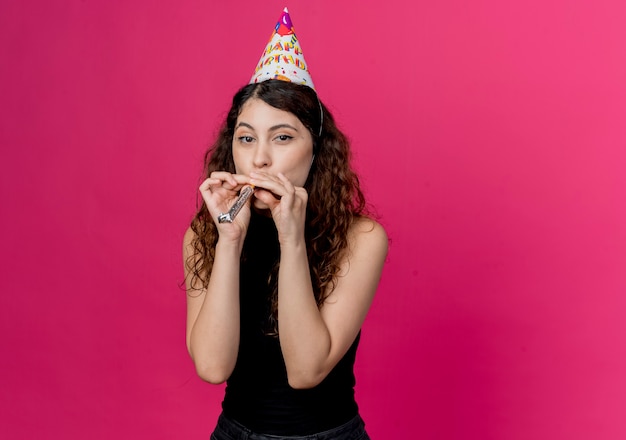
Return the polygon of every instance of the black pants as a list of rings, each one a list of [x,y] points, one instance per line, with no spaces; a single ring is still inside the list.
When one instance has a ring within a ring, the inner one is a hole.
[[[360,416],[358,415],[348,422],[336,428],[315,434],[303,436],[279,436],[255,433],[245,427],[237,422],[226,418],[223,414],[219,416],[216,428],[209,439],[214,440],[317,440],[371,440],[366,432],[364,423]]]

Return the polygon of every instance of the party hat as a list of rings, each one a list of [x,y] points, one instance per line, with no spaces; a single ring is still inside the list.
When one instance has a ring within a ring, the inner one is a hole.
[[[264,81],[270,79],[277,79],[305,85],[315,89],[298,40],[287,8],[285,7],[278,21],[267,45],[257,65],[254,73],[250,81],[251,84]]]

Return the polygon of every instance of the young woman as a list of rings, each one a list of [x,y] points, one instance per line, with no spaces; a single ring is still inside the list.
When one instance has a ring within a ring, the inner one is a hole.
[[[277,79],[244,86],[236,95],[218,139],[205,157],[206,178],[199,188],[204,202],[184,237],[184,257],[188,295],[187,346],[200,377],[211,383],[227,382],[222,414],[212,438],[218,440],[244,437],[249,439],[280,438],[368,439],[354,397],[353,366],[361,328],[377,288],[388,245],[386,233],[379,224],[364,214],[365,203],[357,178],[349,166],[349,146],[345,137],[337,128],[332,117],[312,88]],[[254,185],[254,195],[231,223],[218,223],[218,216],[230,208],[240,191],[246,185]]]
[[[317,96],[288,14],[284,9],[250,83],[234,96],[232,105],[217,140],[205,157],[206,180],[200,186],[203,203],[185,235],[183,249],[187,292],[187,346],[200,377],[211,383],[227,383],[222,412],[211,440],[319,439],[324,440],[368,439],[354,396],[354,362],[362,325],[375,293],[389,245],[384,229],[367,215],[357,176],[350,167],[350,151],[347,139],[338,129],[331,114]],[[254,193],[234,218],[222,221],[243,188],[247,194],[252,187]]]
[[[273,438],[368,439],[354,397],[353,366],[361,328],[375,293],[387,251],[388,239],[382,226],[364,214],[365,202],[356,176],[349,166],[349,144],[312,88],[278,79],[247,85],[237,93],[218,139],[205,157],[206,178],[199,188],[204,202],[184,237],[184,257],[188,295],[187,346],[200,377],[211,383],[227,382],[222,413],[212,439],[248,438],[253,439]],[[228,211],[240,191],[246,185],[254,186],[254,195],[230,224],[217,222],[220,214]]]

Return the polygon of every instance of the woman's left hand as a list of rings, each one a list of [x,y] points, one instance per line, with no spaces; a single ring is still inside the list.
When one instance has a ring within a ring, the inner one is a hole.
[[[295,187],[288,178],[281,173],[274,175],[263,172],[252,172],[250,183],[255,186],[255,197],[264,203],[269,207],[273,219],[277,228],[279,241],[282,246],[290,244],[295,244],[304,240],[304,228],[308,195],[306,190],[302,187]]]

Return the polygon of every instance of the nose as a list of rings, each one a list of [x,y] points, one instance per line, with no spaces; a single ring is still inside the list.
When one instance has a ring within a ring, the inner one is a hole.
[[[255,150],[253,158],[253,163],[254,167],[258,169],[262,169],[271,166],[271,156],[270,147],[268,143],[264,141],[259,141]]]

